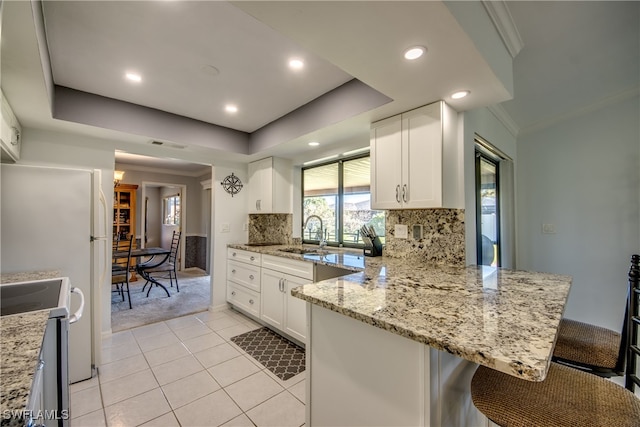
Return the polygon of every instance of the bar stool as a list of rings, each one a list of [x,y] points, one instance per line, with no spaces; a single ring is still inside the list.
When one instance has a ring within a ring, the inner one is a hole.
[[[627,329],[630,325],[624,320],[622,329],[622,333],[598,326],[569,319],[561,319],[557,339],[553,355],[553,360],[559,363],[566,364],[600,376],[607,377],[623,375],[625,366],[625,357],[627,334]],[[632,255],[631,260],[631,269],[638,268],[640,261],[640,255]],[[625,307],[625,319],[628,318],[628,307]]]
[[[600,427],[604,426],[637,427],[640,423],[640,400],[630,391],[604,378],[560,364],[552,362],[545,380],[537,382],[528,381],[482,366],[477,369],[471,382],[471,395],[475,407],[493,422],[503,427],[547,427],[551,426],[564,427]],[[640,272],[632,268],[629,274],[629,289],[638,288]]]

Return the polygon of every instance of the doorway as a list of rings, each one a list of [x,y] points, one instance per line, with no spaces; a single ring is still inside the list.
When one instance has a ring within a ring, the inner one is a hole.
[[[172,288],[169,279],[158,276],[158,280],[168,288],[170,296],[159,288],[153,288],[147,298],[148,285],[144,291],[145,280],[138,280],[130,283],[133,306],[129,309],[128,300],[123,302],[122,297],[115,292],[104,291],[103,313],[108,314],[112,333],[191,314],[207,310],[211,306],[212,278],[207,269],[206,259],[210,252],[211,209],[207,205],[212,203],[210,192],[204,189],[201,182],[212,177],[212,166],[171,159],[166,159],[116,152],[115,169],[124,171],[123,183],[137,185],[136,217],[130,223],[136,223],[135,236],[137,247],[146,248],[160,247],[168,249],[174,230],[182,232],[176,266],[179,284],[179,293],[176,285]],[[195,268],[193,261],[200,251],[202,260]]]
[[[475,174],[476,196],[476,238],[477,264],[499,267],[515,268],[515,223],[514,172],[512,159],[487,141],[476,135],[475,142]]]

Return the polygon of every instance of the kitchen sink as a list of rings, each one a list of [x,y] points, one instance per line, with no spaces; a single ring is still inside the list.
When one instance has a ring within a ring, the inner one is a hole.
[[[292,248],[286,248],[278,249],[279,251],[284,252],[298,254],[309,254],[318,253],[318,250],[314,249],[300,248],[294,248],[290,247]]]

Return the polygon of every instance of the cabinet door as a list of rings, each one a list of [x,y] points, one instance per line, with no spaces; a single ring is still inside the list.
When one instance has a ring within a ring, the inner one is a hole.
[[[265,322],[281,330],[283,329],[284,298],[285,294],[282,290],[283,282],[283,274],[263,268],[261,278],[261,319]]]
[[[402,176],[401,172],[402,164],[402,121],[401,116],[395,116],[373,124],[370,137],[371,157],[371,209],[397,209],[401,207],[400,193],[402,188]]]
[[[249,164],[249,213],[268,213],[272,212],[273,195],[272,191],[273,179],[273,159],[270,157]]]
[[[307,326],[306,309],[307,305],[305,301],[294,297],[291,294],[291,290],[296,287],[311,283],[310,280],[305,279],[294,276],[286,275],[285,278],[285,320],[284,318],[285,327],[284,331],[288,334],[304,343],[306,342],[307,330]]]
[[[401,198],[403,203],[403,207],[412,209],[423,208],[442,207],[442,126],[440,110],[442,104],[438,102],[409,112],[402,115],[402,133],[403,157]]]

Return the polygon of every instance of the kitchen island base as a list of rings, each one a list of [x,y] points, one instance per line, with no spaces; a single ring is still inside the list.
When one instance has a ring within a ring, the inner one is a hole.
[[[311,426],[410,426],[486,426],[491,423],[474,407],[470,397],[469,384],[477,365],[449,354],[307,302],[308,337],[306,354],[307,372],[307,386],[306,425]]]

